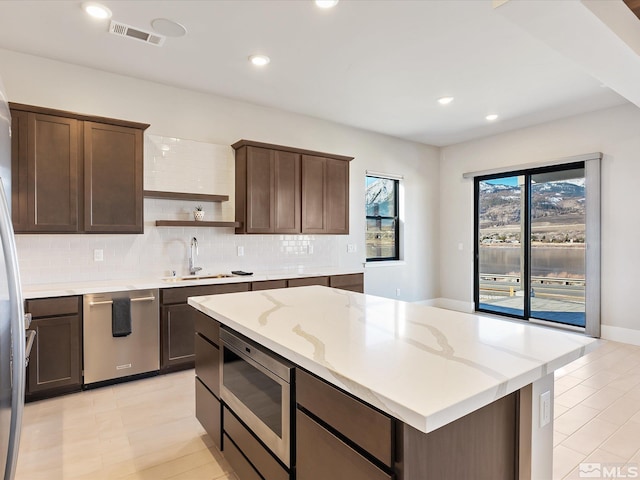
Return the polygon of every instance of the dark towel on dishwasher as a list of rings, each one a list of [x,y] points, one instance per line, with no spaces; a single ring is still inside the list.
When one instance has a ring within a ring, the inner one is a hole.
[[[114,298],[112,306],[112,337],[122,337],[130,335],[132,333],[131,310],[130,298]]]

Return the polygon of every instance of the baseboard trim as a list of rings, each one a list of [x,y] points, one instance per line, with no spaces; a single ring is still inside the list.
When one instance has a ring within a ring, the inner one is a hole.
[[[611,326],[602,324],[601,327],[601,338],[604,339],[633,345],[640,346],[640,330],[631,329],[622,327]]]

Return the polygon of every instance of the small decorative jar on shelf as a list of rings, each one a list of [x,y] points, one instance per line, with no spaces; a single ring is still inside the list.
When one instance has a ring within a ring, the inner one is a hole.
[[[204,217],[204,211],[202,205],[198,205],[197,207],[196,205],[194,212],[193,211],[195,221],[203,221]]]

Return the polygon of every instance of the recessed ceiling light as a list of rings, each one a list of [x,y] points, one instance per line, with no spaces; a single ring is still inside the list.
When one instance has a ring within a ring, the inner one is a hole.
[[[446,105],[450,103],[454,100],[454,97],[449,96],[445,96],[438,99],[438,103],[439,103],[442,105]]]
[[[154,30],[159,33],[166,36],[171,37],[180,37],[184,36],[187,32],[186,28],[182,25],[178,23],[168,19],[164,18],[157,18],[152,21],[151,24]]]
[[[318,8],[328,9],[333,7],[336,6],[339,0],[315,0],[316,6],[320,7]]]
[[[257,66],[264,66],[270,63],[270,59],[268,56],[264,55],[256,54],[257,55],[253,55],[249,56],[249,61],[250,59],[251,63]]]
[[[83,10],[92,17],[100,19],[107,19],[111,18],[112,14],[111,10],[103,5],[93,2],[84,2],[82,5]]]
[[[495,121],[498,117],[498,115],[496,114],[490,114],[485,117],[487,121]]]

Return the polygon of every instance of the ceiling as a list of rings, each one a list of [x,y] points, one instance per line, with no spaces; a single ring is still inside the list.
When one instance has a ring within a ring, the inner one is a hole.
[[[168,38],[161,48],[107,33],[109,21],[90,19],[81,8],[81,1],[4,1],[0,2],[0,48],[22,52],[202,92],[206,92],[312,116],[431,145],[442,146],[620,104],[629,101],[591,71],[590,67],[543,37],[508,12],[511,3],[493,8],[505,0],[433,0],[421,1],[343,0],[332,10],[319,10],[311,0],[177,1],[102,1],[113,13],[113,20],[153,32],[150,22],[156,18],[168,18],[185,26],[189,33],[182,38]],[[535,3],[544,10],[534,15],[554,17],[555,4],[574,3],[584,10],[582,3],[602,1],[624,5],[622,0],[573,0],[569,2],[541,2],[521,0],[519,9]],[[271,57],[270,65],[258,69],[247,61],[248,55],[261,52]],[[450,95],[456,99],[447,106],[438,105],[437,98]],[[498,121],[488,122],[484,117],[492,112],[499,115]],[[640,29],[640,21],[626,8]]]

